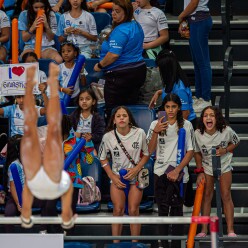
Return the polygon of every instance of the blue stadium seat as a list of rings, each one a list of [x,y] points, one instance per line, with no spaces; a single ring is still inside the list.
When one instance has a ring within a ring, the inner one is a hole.
[[[96,246],[97,245],[83,242],[65,242],[64,244],[64,248],[95,248]]]
[[[156,118],[156,114],[154,110],[153,109],[149,109],[147,105],[127,105],[128,108],[131,112],[138,126],[144,130],[146,134],[148,132],[151,122],[155,120]]]
[[[38,122],[37,125],[38,127],[42,126],[47,125],[47,123],[46,116],[42,116],[38,118]]]
[[[151,245],[135,242],[119,242],[121,243],[116,243],[108,244],[104,247],[108,248],[149,248],[150,246]]]
[[[85,66],[85,68],[88,74],[86,77],[87,84],[89,85],[93,82],[96,82],[97,83],[99,79],[103,77],[103,73],[102,71],[100,72],[95,72],[93,68],[94,68],[95,64],[99,62],[99,59],[97,58],[92,58],[90,59],[86,59]]]
[[[6,15],[10,18],[8,19],[12,19],[14,12],[15,8],[16,0],[7,0],[9,1],[4,1],[4,6]]]
[[[96,22],[97,32],[99,35],[101,32],[106,26],[111,25],[112,19],[112,17],[107,13],[94,12],[90,13],[94,16]]]
[[[145,62],[147,67],[157,67],[156,62],[155,64],[155,60],[151,59],[144,59]]]
[[[140,211],[152,211],[153,209],[154,199],[153,201],[154,191],[154,182],[153,173],[154,161],[151,157],[148,162],[145,164],[144,168],[147,168],[149,171],[149,185],[148,187],[144,189],[143,195],[143,199],[145,200],[142,200],[139,207]],[[113,204],[112,202],[108,202],[107,206],[108,210],[113,210]]]
[[[49,64],[52,62],[57,64],[56,61],[55,61],[51,59],[39,59],[39,69],[43,71],[48,77],[49,68]]]

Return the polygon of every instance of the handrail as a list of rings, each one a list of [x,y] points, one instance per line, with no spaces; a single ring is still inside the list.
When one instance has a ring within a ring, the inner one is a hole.
[[[230,23],[231,15],[230,11],[231,7],[231,0],[221,0],[221,12],[222,26],[222,30],[223,34],[222,36],[224,52],[226,51],[226,50],[230,45]]]
[[[230,115],[230,91],[232,75],[233,67],[233,48],[229,46],[226,50],[225,52],[223,64],[224,72],[224,85],[225,93],[224,97],[225,101],[225,118],[228,122],[229,121]]]

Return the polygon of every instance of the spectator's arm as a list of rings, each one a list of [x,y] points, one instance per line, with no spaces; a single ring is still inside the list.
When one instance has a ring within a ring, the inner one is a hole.
[[[0,108],[0,114],[1,116],[4,115],[4,109],[2,108]]]
[[[104,57],[102,61],[98,62],[100,63],[102,67],[105,67],[111,64],[116,61],[119,57],[119,55],[117,54],[113,54],[115,53],[108,52],[105,57]],[[97,63],[94,67],[94,70],[97,71],[101,71],[101,68],[98,67],[98,65]]]
[[[144,49],[149,49],[157,47],[164,44],[165,43],[169,40],[169,34],[168,29],[164,29],[160,31],[159,30],[159,35],[160,35],[157,39],[153,41],[148,43],[144,43],[143,46]]]
[[[10,28],[8,27],[4,27],[6,28],[2,28],[1,31],[0,42],[3,43],[8,42],[10,35]]]
[[[178,17],[179,23],[180,23],[188,16],[192,13],[194,12],[194,11],[197,7],[199,3],[199,0],[191,0],[187,7],[184,10]]]

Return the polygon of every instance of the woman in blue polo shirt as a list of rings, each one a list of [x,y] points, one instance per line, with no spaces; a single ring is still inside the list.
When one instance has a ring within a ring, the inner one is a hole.
[[[114,0],[112,12],[113,23],[111,32],[103,43],[99,63],[95,65],[94,70],[99,71],[103,70],[105,74],[105,80],[104,95],[106,106],[107,119],[109,118],[113,108],[120,105],[135,104],[137,103],[139,90],[144,83],[146,75],[146,65],[142,56],[143,49],[144,35],[142,28],[138,22],[133,19],[133,7],[131,1],[119,0]]]
[[[156,102],[159,96],[162,95],[162,100],[169,93],[173,93],[178,95],[181,101],[182,105],[183,117],[191,122],[195,130],[196,127],[196,115],[194,111],[193,106],[192,94],[188,80],[179,63],[175,55],[172,51],[166,50],[162,50],[158,55],[156,61],[157,65],[158,65],[162,81],[163,81],[164,89],[158,90],[154,95],[148,107],[153,108],[156,104]]]

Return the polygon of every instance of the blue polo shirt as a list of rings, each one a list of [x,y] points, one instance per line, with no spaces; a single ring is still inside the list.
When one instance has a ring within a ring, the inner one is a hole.
[[[143,61],[142,53],[143,51],[144,34],[142,28],[139,23],[134,21],[123,23],[114,28],[109,37],[108,40],[104,41],[102,45],[100,57],[100,62],[108,52],[119,55],[119,58],[114,62],[108,66],[105,67],[104,70],[112,69],[121,65]]]

